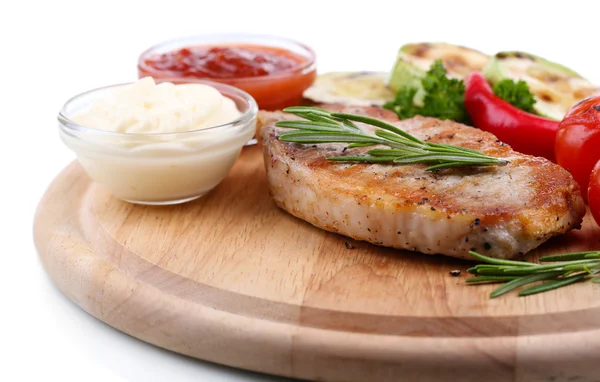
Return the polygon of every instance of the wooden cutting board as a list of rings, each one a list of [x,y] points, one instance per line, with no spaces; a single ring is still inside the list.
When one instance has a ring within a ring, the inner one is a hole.
[[[138,206],[119,201],[93,183],[76,162],[69,166],[56,178],[39,205],[35,223],[35,241],[43,264],[57,286],[74,302],[94,316],[121,331],[158,346],[205,360],[262,372],[308,379],[335,381],[600,381],[600,284],[582,283],[549,293],[519,299],[514,293],[491,301],[487,296],[494,286],[468,286],[464,283],[470,262],[378,247],[322,231],[278,209],[269,196],[259,147],[247,147],[223,184],[202,199],[182,205],[167,207]],[[600,230],[587,216],[583,229],[552,240],[533,255],[600,248]],[[462,269],[460,277],[451,277],[449,270]]]

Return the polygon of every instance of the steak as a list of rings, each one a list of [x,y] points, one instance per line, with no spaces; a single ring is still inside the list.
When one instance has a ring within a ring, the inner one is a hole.
[[[451,168],[435,172],[425,171],[426,164],[405,165],[332,162],[325,158],[346,155],[358,155],[371,148],[345,149],[346,144],[333,143],[310,145],[281,142],[276,135],[285,130],[274,126],[276,121],[299,118],[282,112],[261,112],[259,119],[259,135],[262,146],[271,196],[281,209],[322,229],[375,244],[430,254],[440,254],[460,258],[469,258],[468,251],[472,250],[496,258],[511,258],[530,251],[552,237],[580,227],[586,209],[578,185],[567,171],[546,159],[517,153],[489,133],[451,121],[420,117],[399,121],[394,113],[375,107],[355,107],[331,105],[324,107],[331,111],[363,115],[384,120],[412,134],[422,140],[467,147],[495,157],[507,159],[510,163],[505,166]],[[373,132],[373,127],[359,124],[363,130]]]

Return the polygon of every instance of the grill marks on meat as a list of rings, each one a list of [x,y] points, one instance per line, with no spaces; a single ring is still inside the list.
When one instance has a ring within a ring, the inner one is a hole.
[[[274,126],[275,121],[296,118],[282,112],[262,113],[259,122],[270,192],[277,205],[291,214],[323,229],[379,245],[462,258],[467,258],[470,249],[492,257],[509,258],[528,252],[553,236],[580,227],[585,208],[578,186],[567,171],[545,159],[524,155],[513,151],[490,134],[458,123],[422,117],[399,121],[393,113],[375,107],[352,107],[330,106],[333,110],[369,116],[387,121],[423,140],[469,147],[496,157],[509,159],[510,163],[502,167],[466,167],[433,172],[424,171],[425,165],[408,165],[341,163],[327,161],[327,157],[358,154],[369,149],[344,149],[345,144],[304,145],[280,142],[276,135],[283,130]]]

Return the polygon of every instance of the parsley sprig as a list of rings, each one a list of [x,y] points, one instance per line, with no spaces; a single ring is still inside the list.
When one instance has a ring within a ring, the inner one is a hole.
[[[465,85],[463,79],[449,78],[441,60],[436,60],[430,67],[421,81],[422,91],[414,87],[406,86],[399,89],[395,96],[394,100],[387,102],[383,107],[396,113],[400,119],[410,118],[418,115],[432,117],[445,120],[452,120],[466,124],[472,124],[464,103]],[[534,113],[533,106],[537,103],[526,82],[521,80],[504,79],[493,86],[493,91],[497,96],[516,107],[530,113]],[[417,105],[422,103],[422,106]]]
[[[464,105],[465,86],[463,81],[459,79],[447,78],[446,71],[441,60],[436,60],[431,66],[424,77],[420,82],[425,93],[423,99],[423,106],[417,106],[415,103],[415,96],[417,96],[418,89],[406,86],[400,89],[395,95],[395,99],[386,103],[383,108],[394,111],[401,119],[409,118],[418,115],[432,117],[445,120],[452,120],[463,123],[469,124],[470,120]]]
[[[526,82],[522,80],[516,82],[510,79],[505,79],[493,85],[493,90],[496,95],[516,107],[530,113],[534,113],[533,107],[536,103],[536,99],[530,91]]]

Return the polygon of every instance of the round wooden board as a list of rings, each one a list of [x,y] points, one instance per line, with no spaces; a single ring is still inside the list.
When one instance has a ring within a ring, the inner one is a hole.
[[[267,373],[308,379],[338,381],[600,381],[600,284],[582,283],[544,294],[519,299],[514,293],[492,300],[487,297],[494,286],[465,286],[469,262],[378,247],[322,231],[278,209],[269,196],[260,148],[246,147],[226,180],[218,188],[200,200],[172,207],[135,206],[115,199],[91,181],[77,163],[71,164],[56,178],[39,205],[35,223],[35,242],[44,266],[58,287],[74,302],[99,319],[124,332],[155,345],[204,360]],[[600,230],[587,216],[583,229],[548,242],[533,255],[600,248]],[[463,270],[459,278],[448,275],[454,269]]]

